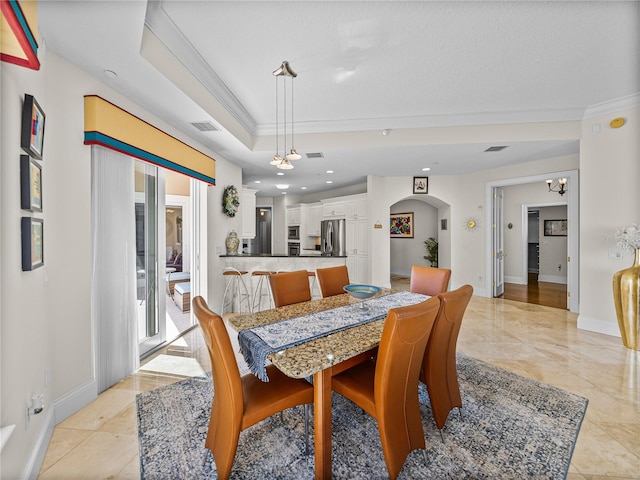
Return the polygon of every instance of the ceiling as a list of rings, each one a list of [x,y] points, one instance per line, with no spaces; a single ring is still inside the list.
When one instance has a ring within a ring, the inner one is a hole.
[[[39,0],[39,27],[45,46],[113,88],[242,169],[243,183],[259,190],[258,196],[282,195],[275,184],[289,184],[288,194],[314,193],[364,183],[368,174],[387,176],[430,176],[462,173],[577,153],[579,144],[575,130],[562,127],[582,119],[587,107],[640,93],[640,3],[608,1],[501,2],[307,1],[85,1]],[[272,73],[286,59],[298,75],[295,81],[295,147],[304,157],[280,178],[269,162],[275,151],[275,81]],[[217,130],[203,133],[191,125],[195,122],[210,122]],[[498,144],[509,148],[489,153],[484,150]],[[322,152],[323,158],[308,159],[306,154]],[[104,74],[106,70],[117,73],[115,79]],[[557,122],[557,130],[545,122]]]

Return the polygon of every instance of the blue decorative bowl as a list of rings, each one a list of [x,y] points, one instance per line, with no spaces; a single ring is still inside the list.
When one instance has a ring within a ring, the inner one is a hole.
[[[352,296],[358,299],[363,300],[369,298],[373,296],[380,291],[379,287],[371,285],[355,284],[351,284],[343,287],[344,291],[348,293]]]

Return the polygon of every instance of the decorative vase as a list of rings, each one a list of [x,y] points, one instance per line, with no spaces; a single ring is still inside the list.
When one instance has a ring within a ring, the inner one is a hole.
[[[238,253],[239,239],[236,232],[232,229],[229,234],[226,238],[225,243],[227,255],[237,255]]]
[[[613,281],[613,287],[614,299],[618,323],[622,338],[623,345],[631,349],[640,350],[640,320],[638,311],[640,298],[640,248],[635,248],[635,263],[630,267],[614,274]]]

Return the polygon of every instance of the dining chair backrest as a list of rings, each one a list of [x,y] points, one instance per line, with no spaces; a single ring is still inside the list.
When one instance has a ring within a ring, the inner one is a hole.
[[[457,376],[456,351],[457,341],[464,315],[473,293],[473,287],[469,285],[464,285],[454,291],[446,292],[438,295],[442,302],[441,309],[426,347],[422,364],[421,379],[427,386],[434,418],[439,430],[443,427],[450,411],[455,407],[462,408],[462,401]]]
[[[432,296],[434,296],[447,291],[451,274],[451,270],[442,268],[413,265],[411,270],[410,285],[410,291],[416,293]]]
[[[279,307],[311,300],[311,295],[307,270],[297,270],[299,271],[283,272],[272,274],[269,277],[271,289],[275,306]]]
[[[323,298],[345,293],[343,287],[350,284],[347,266],[345,265],[325,268],[318,268],[316,271],[316,275],[320,289]]]
[[[232,462],[238,445],[228,439],[239,436],[243,413],[244,403],[241,377],[231,342],[222,318],[214,312],[209,309],[203,297],[197,296],[192,301],[193,311],[200,325],[210,357],[212,372],[212,377],[215,393],[212,406],[210,431],[205,446],[211,450],[217,465],[230,457]]]

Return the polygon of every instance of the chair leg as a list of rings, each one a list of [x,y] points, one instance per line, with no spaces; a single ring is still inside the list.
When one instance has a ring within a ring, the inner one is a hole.
[[[442,442],[443,443],[445,443],[445,440],[443,434],[443,429],[439,429],[440,434]]]
[[[464,419],[462,411],[462,408],[460,407],[458,407],[458,411],[461,419]]]
[[[426,465],[429,466],[428,458],[427,454],[427,450],[425,449],[423,450],[423,454],[424,460]]]
[[[305,456],[309,456],[309,404],[305,404],[304,406],[305,422]]]

